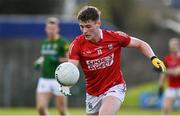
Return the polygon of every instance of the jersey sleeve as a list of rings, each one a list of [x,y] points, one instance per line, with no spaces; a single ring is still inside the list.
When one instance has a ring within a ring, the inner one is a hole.
[[[75,39],[71,44],[69,48],[69,59],[78,60],[80,59],[80,47],[77,40]]]
[[[114,34],[118,41],[120,45],[120,46],[125,47],[129,44],[131,40],[130,36],[125,33],[120,31],[116,31],[115,33],[114,31]]]

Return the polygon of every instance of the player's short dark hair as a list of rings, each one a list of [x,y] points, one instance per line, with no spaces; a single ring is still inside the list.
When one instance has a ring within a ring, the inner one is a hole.
[[[77,16],[78,20],[81,21],[85,22],[89,20],[96,21],[100,19],[100,18],[101,13],[100,10],[93,6],[84,6],[79,12]]]

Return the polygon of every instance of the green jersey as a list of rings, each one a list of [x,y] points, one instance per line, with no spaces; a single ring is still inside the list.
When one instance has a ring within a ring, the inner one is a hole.
[[[45,39],[42,43],[41,48],[41,54],[44,58],[44,60],[42,66],[42,77],[45,78],[52,79],[56,78],[54,76],[56,67],[60,64],[59,59],[59,58],[64,57],[65,57],[65,55],[68,49],[69,45],[69,41],[68,41],[61,37],[61,38],[54,40]]]

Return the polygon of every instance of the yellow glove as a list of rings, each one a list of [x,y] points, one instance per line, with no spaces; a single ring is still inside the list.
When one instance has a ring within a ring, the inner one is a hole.
[[[166,68],[163,62],[164,61],[162,61],[155,56],[153,56],[152,58],[151,56],[151,61],[154,67],[161,71],[162,72],[166,72]]]

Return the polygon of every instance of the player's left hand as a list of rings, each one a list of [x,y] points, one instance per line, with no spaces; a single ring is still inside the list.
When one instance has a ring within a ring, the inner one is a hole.
[[[162,61],[155,56],[153,56],[152,58],[151,56],[151,61],[154,67],[161,71],[162,72],[166,72],[166,68],[163,62],[164,61]]]
[[[61,92],[66,96],[70,96],[71,95],[70,90],[70,86],[64,86],[60,84],[60,92]]]
[[[39,70],[44,60],[44,57],[42,56],[38,58],[33,64],[33,68],[37,70]]]

